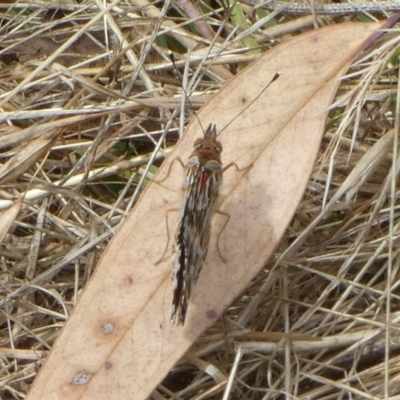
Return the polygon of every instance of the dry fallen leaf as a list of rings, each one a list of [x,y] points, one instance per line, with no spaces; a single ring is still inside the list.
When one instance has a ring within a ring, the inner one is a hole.
[[[173,328],[170,324],[172,291],[171,284],[171,263],[169,257],[159,265],[154,265],[163,255],[168,236],[165,220],[167,211],[180,206],[180,189],[183,173],[177,162],[163,183],[150,185],[130,216],[109,245],[90,283],[86,289],[28,395],[28,400],[65,399],[146,399],[174,365],[200,335],[217,320],[223,311],[247,286],[271,255],[291,219],[302,196],[312,169],[324,128],[327,111],[341,76],[355,56],[366,46],[378,29],[383,27],[382,23],[369,24],[355,23],[338,25],[307,33],[274,48],[240,74],[201,110],[199,117],[204,127],[215,122],[224,146],[223,159],[225,165],[234,160],[241,168],[251,166],[245,174],[229,169],[224,176],[223,199],[220,210],[231,215],[227,228],[220,232],[225,220],[221,215],[215,215],[209,253],[191,300],[185,326]],[[157,179],[163,180],[174,157],[188,159],[194,139],[203,135],[198,123],[194,119],[173,154],[164,165]],[[169,237],[173,234],[178,216],[177,212],[168,212]],[[222,261],[215,246],[219,234],[219,248],[227,262]],[[277,71],[282,75],[263,92]],[[232,124],[223,129],[238,115]]]

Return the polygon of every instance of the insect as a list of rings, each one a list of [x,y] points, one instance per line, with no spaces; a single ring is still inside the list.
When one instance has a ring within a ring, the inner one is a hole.
[[[183,201],[180,219],[174,236],[172,256],[173,272],[173,294],[171,324],[184,324],[189,301],[193,287],[198,278],[207,254],[210,236],[212,217],[215,211],[219,190],[222,184],[223,169],[221,160],[222,146],[220,142],[216,140],[217,134],[215,125],[210,124],[204,133],[204,137],[197,139],[194,143],[193,150],[185,167],[185,177],[183,187]]]
[[[216,210],[216,205],[224,171],[234,165],[237,171],[241,171],[236,164],[232,162],[223,167],[221,161],[222,145],[217,139],[216,125],[210,124],[204,133],[204,137],[197,139],[194,143],[193,150],[185,167],[180,159],[178,159],[185,169],[185,177],[183,187],[183,201],[180,219],[174,237],[172,249],[173,278],[173,293],[171,323],[175,325],[184,325],[188,306],[194,284],[196,283],[207,255],[210,238],[212,217]],[[252,105],[271,83],[278,79],[281,73],[276,73],[266,87],[244,108],[243,112]],[[238,118],[239,114],[226,125],[225,129]],[[228,218],[224,226],[228,223],[230,215],[220,212]]]

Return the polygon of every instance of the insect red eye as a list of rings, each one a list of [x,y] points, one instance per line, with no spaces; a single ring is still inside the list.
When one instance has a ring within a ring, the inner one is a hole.
[[[211,160],[207,162],[206,163],[204,167],[204,168],[209,171],[216,171],[221,170],[222,166],[221,165],[218,161],[212,160]]]
[[[199,158],[197,156],[193,156],[188,159],[188,165],[193,166],[198,165],[199,163]]]

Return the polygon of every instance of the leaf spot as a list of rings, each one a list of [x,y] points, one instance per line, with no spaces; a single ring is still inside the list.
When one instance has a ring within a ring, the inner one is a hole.
[[[213,320],[217,318],[217,316],[218,316],[216,311],[214,310],[208,310],[206,313],[206,317],[209,319]]]
[[[102,332],[106,335],[111,334],[114,330],[114,324],[109,322],[106,323],[101,326],[101,328]]]
[[[111,369],[113,366],[114,365],[110,362],[108,360],[105,364],[105,368],[107,369]]]
[[[73,377],[71,383],[76,386],[81,385],[86,385],[89,381],[91,379],[92,375],[90,372],[84,370],[77,372]]]
[[[134,282],[133,277],[129,275],[124,278],[124,283],[128,285],[132,285]]]

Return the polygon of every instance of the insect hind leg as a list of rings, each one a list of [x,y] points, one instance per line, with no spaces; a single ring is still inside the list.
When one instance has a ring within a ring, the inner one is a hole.
[[[165,217],[166,228],[167,236],[167,242],[163,253],[160,259],[159,259],[153,264],[156,266],[158,265],[169,257],[170,256],[166,256],[167,250],[168,252],[168,247],[170,242],[169,225],[168,220],[168,216],[170,212],[177,212],[181,210],[178,208],[173,208],[175,209],[171,209],[167,210]]]
[[[226,263],[226,257],[224,257],[221,251],[220,246],[220,238],[230,220],[231,216],[229,213],[224,212],[220,210],[216,210],[215,213],[224,216],[226,219],[221,229],[218,234],[217,239],[217,251],[219,256],[224,263]],[[235,168],[236,172],[245,174],[250,170],[253,165],[254,164],[251,164],[243,168],[239,168],[239,167],[235,162],[231,162],[225,166],[222,171],[223,173],[229,169],[233,167]]]
[[[216,246],[217,244],[217,251],[219,256],[224,263],[226,263],[226,257],[224,257],[220,249],[220,238],[223,232],[228,224],[231,217],[232,216],[228,213],[218,210],[216,210],[215,213],[220,215],[226,217],[226,219],[223,225],[218,234],[217,239]]]
[[[170,241],[169,226],[168,220],[168,216],[170,212],[176,212],[180,211],[180,208],[175,208],[167,210],[165,217],[166,228],[167,236],[167,242],[163,253],[160,259],[157,260],[154,265],[158,265],[169,257],[170,256],[166,256],[166,255]],[[176,160],[184,170],[185,166],[185,165],[183,161],[178,157],[173,160],[172,161],[168,167],[167,175],[162,179],[161,180],[157,180],[155,179],[151,181],[162,186],[163,182],[169,177],[171,170]]]

